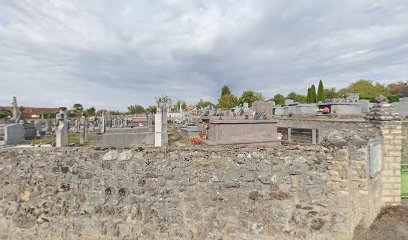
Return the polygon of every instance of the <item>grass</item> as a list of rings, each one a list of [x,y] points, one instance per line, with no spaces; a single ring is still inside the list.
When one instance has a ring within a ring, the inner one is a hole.
[[[88,142],[85,144],[80,144],[80,134],[78,133],[70,133],[69,136],[69,142],[70,144],[74,144],[76,146],[89,146],[90,142],[92,142],[95,137],[95,133],[88,133]],[[33,145],[42,144],[54,144],[55,142],[55,136],[49,136],[47,137],[40,138],[38,139],[34,139],[29,142]]]

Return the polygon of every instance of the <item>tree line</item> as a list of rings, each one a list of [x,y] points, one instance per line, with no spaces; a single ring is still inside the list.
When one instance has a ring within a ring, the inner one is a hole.
[[[221,109],[226,110],[242,104],[246,101],[250,106],[255,101],[274,101],[276,105],[284,105],[286,99],[290,99],[300,103],[316,103],[338,98],[347,93],[358,93],[361,99],[366,99],[371,102],[375,102],[378,96],[383,95],[387,97],[390,102],[394,102],[399,101],[399,98],[404,97],[408,97],[408,87],[406,82],[400,82],[384,85],[368,80],[359,80],[351,84],[347,87],[337,91],[335,87],[325,88],[322,80],[319,80],[317,91],[314,83],[309,87],[305,95],[294,92],[290,92],[286,97],[282,94],[277,94],[273,97],[266,100],[261,93],[250,90],[244,91],[239,98],[232,94],[228,86],[224,85],[221,90],[221,95],[217,104],[207,103],[216,106]]]
[[[296,102],[303,103],[314,103],[323,102],[330,99],[338,98],[347,93],[358,93],[361,99],[366,99],[374,102],[378,96],[383,95],[387,97],[390,102],[396,102],[402,97],[408,97],[408,87],[406,82],[400,82],[384,85],[368,80],[359,80],[351,84],[347,87],[343,89],[337,90],[333,87],[325,88],[322,80],[320,80],[317,87],[313,84],[308,88],[306,94],[300,94],[295,92],[291,92],[285,96],[279,93],[271,98],[267,99],[259,92],[248,90],[242,92],[241,96],[234,95],[228,85],[224,85],[221,89],[220,96],[217,103],[213,103],[209,101],[200,100],[196,105],[197,109],[204,107],[211,106],[224,110],[230,109],[236,106],[241,106],[246,102],[250,106],[256,101],[274,101],[276,105],[284,105],[286,99],[290,99]],[[84,113],[88,116],[100,116],[102,112],[108,112],[112,115],[131,114],[143,114],[156,112],[156,106],[152,105],[145,108],[141,105],[135,104],[127,107],[128,112],[110,111],[103,109],[97,111],[94,107],[84,109],[82,104],[76,103],[68,112],[68,117],[79,117]],[[177,100],[170,110],[176,113],[180,108],[186,109],[187,105],[185,100]],[[4,113],[0,113],[0,118],[7,115]],[[55,117],[54,113],[51,117]]]

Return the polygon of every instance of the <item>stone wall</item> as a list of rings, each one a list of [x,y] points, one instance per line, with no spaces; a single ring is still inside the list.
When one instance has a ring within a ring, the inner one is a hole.
[[[347,132],[337,132],[329,135],[323,146],[302,146],[292,145],[273,148],[112,148],[108,149],[88,148],[62,148],[0,149],[0,239],[164,239],[351,239],[354,228],[358,223],[369,224],[381,208],[382,174],[369,178],[367,171],[368,142],[366,138]]]

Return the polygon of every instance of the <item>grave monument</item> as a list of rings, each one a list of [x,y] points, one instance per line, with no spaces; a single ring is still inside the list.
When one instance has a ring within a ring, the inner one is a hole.
[[[86,130],[85,126],[86,124],[86,120],[85,113],[83,113],[80,119],[79,123],[80,139],[80,144],[84,144],[86,143],[85,134]]]
[[[69,133],[68,128],[66,108],[65,107],[61,107],[60,106],[59,111],[56,117],[57,119],[56,138],[56,147],[61,147],[68,146],[69,144]]]

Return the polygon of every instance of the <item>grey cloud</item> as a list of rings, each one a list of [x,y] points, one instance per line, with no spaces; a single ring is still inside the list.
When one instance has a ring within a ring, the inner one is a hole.
[[[1,90],[0,105],[8,105],[13,95],[19,97],[24,105],[43,106],[72,105],[77,101],[87,106],[125,110],[128,105],[136,103],[146,105],[153,104],[155,97],[164,94],[176,99],[184,99],[193,104],[202,99],[216,101],[222,84],[228,84],[237,95],[248,89],[260,91],[268,98],[280,92],[286,94],[293,90],[303,93],[309,85],[323,79],[326,85],[341,88],[354,81],[363,78],[386,83],[407,79],[408,39],[408,4],[403,0],[379,1],[325,1],[321,0],[289,2],[282,1],[129,1],[98,0],[80,1],[12,1],[0,0],[0,72]]]

